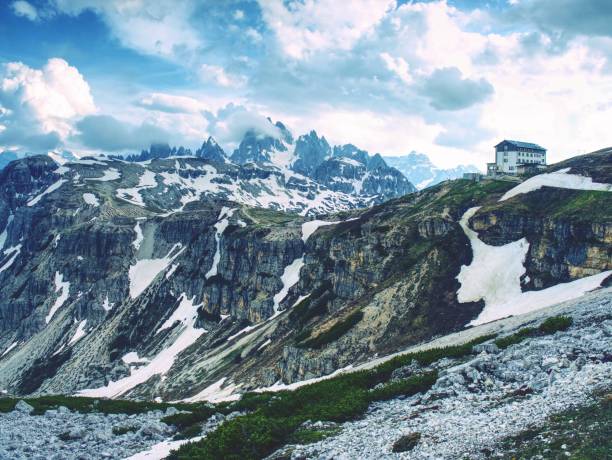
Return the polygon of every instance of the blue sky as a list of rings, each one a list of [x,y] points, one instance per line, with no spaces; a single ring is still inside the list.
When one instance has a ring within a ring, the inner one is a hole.
[[[481,166],[491,157],[492,147],[500,138],[518,138],[547,146],[552,161],[612,144],[609,122],[612,117],[612,3],[605,0],[462,0],[434,1],[354,0],[349,4],[332,0],[197,1],[193,0],[9,0],[0,4],[0,150],[39,152],[64,149],[80,153],[135,151],[159,141],[195,148],[210,134],[231,151],[248,128],[275,134],[265,117],[285,122],[297,136],[314,128],[333,143],[353,143],[372,152],[397,155],[415,150],[426,153],[442,167],[471,162]]]

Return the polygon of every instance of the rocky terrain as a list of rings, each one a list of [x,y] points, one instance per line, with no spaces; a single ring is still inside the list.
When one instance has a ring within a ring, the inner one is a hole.
[[[355,209],[354,190],[333,189],[304,175],[302,185],[295,182],[297,172],[278,166],[286,151],[328,147],[316,134],[295,141],[288,135],[274,141],[249,136],[228,162],[211,140],[194,156],[121,160],[113,159],[81,159],[59,165],[48,157],[29,157],[10,164],[0,175],[0,388],[12,395],[71,394],[98,397],[201,401],[237,397],[240,392],[270,387],[278,388],[325,375],[473,325],[531,311],[577,297],[600,286],[610,274],[612,219],[609,197],[612,157],[610,149],[576,158],[525,181],[453,180],[367,208]],[[364,176],[384,167],[377,158],[346,145],[298,166],[311,175],[323,162],[356,161]],[[352,197],[343,208],[335,199],[343,194]],[[271,176],[279,180],[277,189],[269,185]],[[310,196],[310,184],[322,193]],[[332,214],[305,215],[329,209]]]
[[[438,369],[440,377],[434,386],[425,393],[374,404],[362,419],[336,427],[336,434],[321,441],[305,446],[290,446],[270,458],[319,458],[323,459],[376,458],[408,458],[412,459],[453,458],[506,458],[504,441],[527,430],[546,425],[550,416],[572,408],[590,405],[612,391],[612,290],[608,289],[583,299],[538,312],[522,320],[522,327],[530,326],[548,315],[561,313],[573,317],[573,325],[569,330],[538,338],[528,339],[501,349],[493,341],[474,346],[474,355],[466,360],[441,360],[429,367]],[[400,378],[427,370],[414,363],[393,373]],[[566,448],[567,456],[571,457],[572,451]]]

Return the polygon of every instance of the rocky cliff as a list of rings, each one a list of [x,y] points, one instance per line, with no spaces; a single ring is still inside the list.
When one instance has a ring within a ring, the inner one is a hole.
[[[595,164],[588,155],[561,169],[551,169],[555,186],[532,187],[514,182],[456,180],[365,209],[352,209],[312,218],[278,209],[279,196],[303,197],[286,205],[301,211],[311,208],[307,183],[279,189],[280,196],[253,189],[277,174],[263,167],[231,165],[200,158],[155,159],[147,164],[87,159],[59,166],[47,157],[32,157],[10,164],[0,175],[0,387],[14,393],[78,393],[86,395],[174,400],[185,398],[205,399],[215,395],[317,377],[462,328],[490,306],[487,295],[466,300],[458,294],[467,282],[459,277],[462,267],[476,265],[474,239],[461,224],[468,208],[480,207],[468,221],[485,248],[503,247],[525,238],[526,257],[515,262],[526,272],[515,282],[524,293],[553,287],[559,283],[604,278],[610,267],[610,212],[608,172],[612,153],[599,153]],[[582,189],[568,188],[567,184],[582,184]],[[548,175],[536,179],[546,184]]]

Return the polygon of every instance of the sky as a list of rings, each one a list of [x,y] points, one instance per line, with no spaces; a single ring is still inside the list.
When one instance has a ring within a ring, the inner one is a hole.
[[[81,154],[135,152],[157,141],[196,149],[210,134],[230,153],[249,129],[273,135],[277,133],[266,117],[284,122],[296,137],[314,129],[332,144],[352,143],[372,153],[400,155],[415,151],[428,154],[438,166],[448,167],[471,162],[484,170],[484,163],[493,159],[493,146],[504,138],[538,143],[548,149],[549,163],[612,145],[612,0],[437,0],[423,1],[369,0],[123,0],[1,0],[0,5],[0,150],[40,153],[66,150]]]

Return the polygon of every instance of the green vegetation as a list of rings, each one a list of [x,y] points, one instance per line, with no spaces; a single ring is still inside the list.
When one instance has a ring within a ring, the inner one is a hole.
[[[527,338],[531,337],[537,332],[536,328],[527,327],[521,329],[515,333],[508,336],[502,337],[498,339],[494,342],[499,348],[504,349],[510,346],[521,342]]]
[[[563,316],[554,316],[556,317],[551,317],[545,320],[539,327],[540,332],[544,334],[552,334],[558,331],[564,331],[568,329],[573,323],[573,319],[571,317]]]
[[[334,436],[338,434],[342,430],[338,427],[333,427],[331,428],[300,428],[295,431],[289,440],[290,443],[304,445],[313,443],[318,442],[326,438]]]
[[[304,348],[319,349],[326,345],[335,341],[345,334],[363,319],[364,313],[360,310],[359,310],[352,313],[344,319],[337,322],[327,330],[312,338],[303,341],[297,344],[298,347]]]
[[[243,207],[242,211],[247,217],[254,221],[256,226],[284,225],[302,218],[298,215],[287,212],[276,211],[271,209]]]
[[[82,413],[90,413],[95,412],[109,414],[113,413],[130,414],[144,413],[155,410],[164,410],[170,407],[175,407],[179,409],[187,409],[192,410],[193,405],[185,404],[178,404],[158,403],[146,401],[116,400],[66,396],[58,395],[33,398],[0,398],[0,412],[9,412],[13,410],[17,402],[22,399],[34,408],[33,415],[39,415],[50,409],[56,409],[61,406],[67,407],[70,410]]]
[[[510,459],[544,458],[549,459],[558,459],[565,458],[573,460],[610,459],[612,451],[612,394],[608,394],[595,403],[582,408],[572,409],[550,417],[543,426],[524,431],[518,435],[508,439],[502,444],[505,454],[503,458]]]
[[[201,441],[185,445],[171,455],[172,459],[255,459],[265,457],[281,446],[301,436],[316,438],[319,434],[304,434],[302,426],[306,420],[317,421],[344,422],[361,416],[372,402],[393,398],[402,395],[408,396],[428,390],[436,382],[437,374],[433,372],[413,376],[407,379],[376,386],[389,380],[393,370],[415,360],[426,366],[444,357],[459,358],[471,353],[474,345],[490,339],[495,336],[483,336],[465,344],[410,353],[396,357],[374,368],[345,374],[298,388],[294,391],[283,391],[275,393],[248,393],[240,400],[227,406],[227,410],[248,410],[248,414],[227,421]]]
[[[563,331],[568,329],[572,325],[573,321],[571,317],[563,316],[554,316],[556,317],[551,317],[542,322],[537,328],[531,327],[522,328],[514,334],[499,338],[494,342],[499,348],[503,349],[515,344],[517,344],[528,338],[540,335],[549,335],[559,331]]]
[[[371,398],[376,401],[392,399],[401,396],[414,394],[427,391],[436,381],[438,377],[437,371],[432,372],[421,375],[412,376],[406,379],[393,381],[386,384],[379,388],[375,388],[371,393]]]
[[[452,182],[447,193],[436,199],[433,204],[437,208],[441,208],[447,206],[455,208],[463,208],[485,202],[493,195],[504,193],[517,185],[517,183],[508,181],[496,180],[486,180],[479,182],[475,182],[461,179]]]

